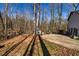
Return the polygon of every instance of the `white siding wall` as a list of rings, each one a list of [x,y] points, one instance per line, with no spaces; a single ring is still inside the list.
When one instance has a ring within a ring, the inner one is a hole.
[[[79,14],[75,13],[72,15],[71,16],[69,20],[68,28],[77,28],[78,32],[78,37],[79,35]]]

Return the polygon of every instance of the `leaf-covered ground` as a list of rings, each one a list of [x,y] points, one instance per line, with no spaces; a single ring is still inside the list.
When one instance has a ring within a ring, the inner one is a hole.
[[[72,49],[65,47],[62,46],[52,42],[50,42],[44,39],[40,36],[34,36],[32,35],[27,37],[27,35],[23,35],[25,36],[19,36],[5,42],[2,44],[4,44],[6,45],[2,48],[0,48],[0,55],[7,56],[71,56],[71,55],[75,56],[79,56],[79,51],[77,50]]]

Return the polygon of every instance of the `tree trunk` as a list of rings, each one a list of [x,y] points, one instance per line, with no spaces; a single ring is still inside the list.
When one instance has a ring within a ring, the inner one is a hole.
[[[7,39],[7,21],[8,9],[8,4],[6,2],[5,13],[5,39]]]

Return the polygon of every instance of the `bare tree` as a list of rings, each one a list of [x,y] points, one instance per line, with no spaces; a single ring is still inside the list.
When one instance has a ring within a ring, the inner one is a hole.
[[[37,15],[36,14],[36,6],[35,2],[33,8],[34,6],[33,10],[34,8],[34,20],[35,26],[34,24],[35,31],[34,29],[36,35],[36,21],[37,23],[36,19]]]
[[[63,4],[59,3],[58,6],[58,11],[59,23],[59,30],[61,30],[61,26],[62,14],[62,10]]]
[[[38,27],[40,27],[40,9],[41,11],[40,7],[40,3],[39,2],[38,7],[39,19]]]
[[[50,5],[51,10],[50,8],[51,15],[51,20],[54,20],[54,4],[50,4]]]
[[[79,4],[75,3],[71,4],[73,5],[73,10],[76,11],[79,5]]]
[[[7,39],[7,21],[8,9],[8,4],[6,2],[5,9],[5,39]]]
[[[2,16],[1,11],[0,13],[0,17],[3,29],[4,32],[5,27]]]
[[[58,4],[58,10],[59,22],[61,25],[62,13],[62,4]]]
[[[13,8],[11,8],[11,15],[10,26],[12,30],[13,28],[13,24],[12,21],[13,15],[12,11],[13,13]]]
[[[54,4],[50,4],[50,11],[51,15],[50,26],[49,27],[51,32],[53,32],[53,28],[54,22],[54,6],[55,8]]]

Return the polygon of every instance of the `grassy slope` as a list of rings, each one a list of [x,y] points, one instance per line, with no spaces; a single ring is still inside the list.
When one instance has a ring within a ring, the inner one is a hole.
[[[46,46],[48,49],[51,55],[62,56],[69,56],[74,55],[72,56],[78,55],[79,57],[79,51],[78,50],[74,50],[64,47],[61,46],[54,43],[51,43],[47,41],[43,40],[46,45]]]

